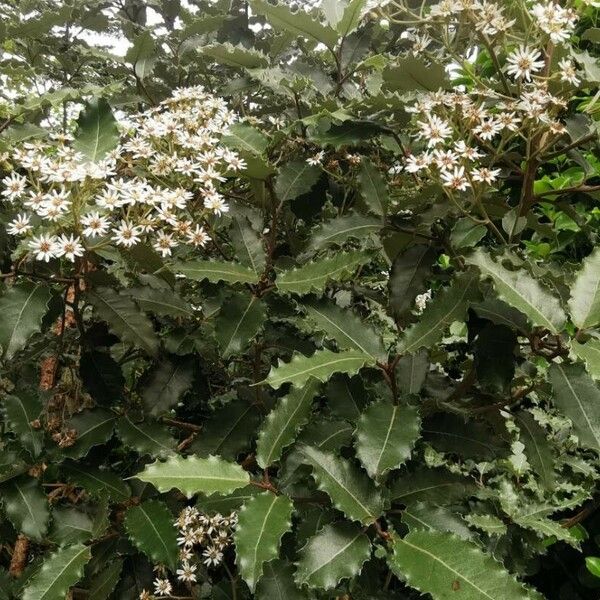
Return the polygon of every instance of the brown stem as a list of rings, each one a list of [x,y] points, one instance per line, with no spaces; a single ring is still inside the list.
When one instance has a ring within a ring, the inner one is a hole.
[[[14,547],[9,568],[9,574],[14,578],[20,577],[27,563],[29,544],[28,538],[24,535],[20,534],[17,539]]]

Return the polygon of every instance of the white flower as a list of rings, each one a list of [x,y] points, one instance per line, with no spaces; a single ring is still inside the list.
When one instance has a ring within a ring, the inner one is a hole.
[[[433,157],[428,151],[419,155],[411,155],[407,157],[405,166],[405,170],[410,173],[416,173],[422,170],[427,168],[433,163]]]
[[[548,34],[552,42],[556,44],[562,43],[568,40],[572,33],[577,20],[577,14],[571,9],[564,8],[559,4],[555,2],[548,2],[544,4],[540,3],[533,5],[530,12],[534,18],[535,23],[539,26],[541,30]]]
[[[495,181],[500,172],[500,169],[491,169],[483,167],[472,169],[471,174],[474,181],[491,184]]]
[[[220,194],[214,190],[208,190],[205,195],[204,202],[204,206],[218,216],[220,216],[224,213],[228,212],[229,208]]]
[[[480,138],[485,141],[488,141],[492,139],[503,129],[503,125],[497,121],[491,118],[482,121],[473,131]]]
[[[4,196],[6,200],[13,201],[21,195],[25,191],[27,182],[26,178],[14,172],[2,179],[2,183],[5,188],[2,192],[2,196]]]
[[[223,152],[223,159],[229,169],[235,172],[240,171],[246,169],[247,165],[244,159],[240,158],[238,154],[230,151]]]
[[[531,74],[540,70],[545,64],[543,60],[539,60],[542,54],[537,50],[521,45],[518,49],[514,50],[507,58],[508,67],[507,74],[512,75],[517,79],[522,79],[531,80]]]
[[[313,156],[306,159],[306,161],[309,165],[313,166],[317,166],[322,164],[323,159],[325,155],[324,151],[319,151],[318,153]]]
[[[181,564],[181,568],[176,571],[179,580],[185,582],[196,582],[196,576],[195,572],[197,569],[197,565],[192,565],[185,561]]]
[[[155,578],[154,583],[155,588],[154,593],[160,596],[166,596],[171,594],[172,590],[172,586],[168,579]]]
[[[458,155],[454,152],[450,150],[445,151],[439,150],[434,150],[435,161],[436,165],[442,170],[450,169],[458,163]]]
[[[561,81],[567,82],[577,86],[580,82],[580,80],[577,76],[576,68],[573,62],[565,58],[564,58],[559,61],[558,66],[560,70],[560,77]]]
[[[80,238],[72,235],[68,238],[64,233],[56,240],[55,253],[56,258],[64,256],[68,261],[74,262],[76,257],[82,256],[84,252],[84,249],[80,242],[81,242]]]
[[[448,123],[435,115],[430,115],[427,121],[418,121],[417,123],[421,129],[417,137],[426,139],[429,147],[432,147],[442,142],[451,135],[452,129]]]
[[[207,547],[202,554],[205,558],[203,562],[207,566],[218,566],[222,561],[223,557],[223,553],[215,547]]]
[[[426,307],[427,303],[431,300],[432,296],[432,290],[430,289],[425,292],[425,293],[417,295],[415,299],[415,307],[418,314],[422,313]]]
[[[106,235],[109,228],[109,221],[106,217],[100,216],[98,212],[96,211],[83,216],[81,219],[81,223],[85,228],[83,231],[83,235],[87,237],[94,237]]]
[[[462,140],[455,142],[454,147],[456,152],[463,158],[469,160],[475,160],[484,156],[477,149],[469,146]]]
[[[21,235],[27,232],[32,229],[30,222],[30,218],[26,213],[21,213],[14,219],[10,222],[6,232],[11,235]]]
[[[117,228],[113,228],[112,231],[115,235],[111,239],[117,243],[117,245],[122,245],[126,247],[131,247],[140,242],[141,227],[132,225],[123,219]]]
[[[470,184],[464,173],[464,166],[455,167],[453,171],[444,171],[440,174],[443,181],[443,185],[456,190],[463,191],[468,187],[470,187]]]
[[[498,113],[495,117],[497,122],[510,131],[518,131],[518,126],[521,120],[520,118],[516,116],[514,112],[505,112]]]
[[[56,237],[42,234],[37,237],[34,237],[29,243],[29,247],[34,251],[36,260],[43,260],[48,263],[51,258],[55,257],[56,244],[55,243]]]
[[[152,247],[164,257],[172,255],[172,249],[178,245],[177,241],[173,239],[173,235],[160,232],[157,237]]]
[[[210,237],[205,231],[203,227],[196,225],[195,229],[191,230],[187,235],[187,240],[193,245],[197,247],[205,247],[206,243],[210,241]]]

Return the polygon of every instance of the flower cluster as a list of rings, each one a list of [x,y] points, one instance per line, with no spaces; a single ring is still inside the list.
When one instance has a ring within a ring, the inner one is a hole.
[[[225,517],[218,513],[212,516],[207,516],[194,507],[186,507],[181,512],[175,523],[179,533],[178,542],[181,547],[180,554],[181,563],[176,572],[177,578],[181,583],[192,584],[197,582],[198,563],[203,563],[205,567],[216,567],[222,563],[225,549],[232,543],[232,535],[237,523],[237,516],[235,512]],[[173,590],[173,586],[167,577],[157,577],[154,582],[154,596],[170,596]],[[149,592],[145,591],[140,596],[140,600],[147,600],[152,597]]]
[[[163,257],[170,256],[179,244],[202,248],[211,240],[205,227],[228,210],[222,187],[228,177],[245,168],[244,162],[238,155],[221,144],[219,140],[236,118],[222,99],[212,96],[199,87],[178,90],[161,104],[131,118],[119,146],[97,162],[86,161],[72,136],[61,134],[43,142],[27,142],[13,152],[15,170],[2,180],[2,198],[14,208],[15,214],[8,227],[9,234],[26,238],[22,248],[28,250],[35,259],[48,262],[53,258],[62,258],[73,262],[87,251],[110,245],[129,247],[148,241]]]

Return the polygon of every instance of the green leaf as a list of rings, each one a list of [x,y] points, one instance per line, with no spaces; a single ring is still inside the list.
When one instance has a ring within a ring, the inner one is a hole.
[[[150,483],[162,492],[168,492],[175,487],[190,498],[196,493],[210,495],[215,493],[228,494],[249,484],[250,480],[249,474],[238,465],[213,456],[206,458],[177,456],[169,458],[166,462],[156,461],[146,466],[144,470],[135,476],[143,481]]]
[[[102,320],[106,321],[110,329],[125,342],[141,348],[150,354],[155,355],[158,350],[159,342],[153,330],[152,322],[141,312],[132,299],[120,294],[109,288],[100,288],[86,292],[90,302],[94,307],[96,313]]]
[[[123,560],[117,559],[110,563],[91,580],[89,588],[89,596],[95,600],[107,600],[114,590],[120,579],[123,567]]]
[[[578,328],[582,329],[592,327],[600,323],[600,249],[596,248],[589,256],[584,259],[583,265],[579,271],[571,287],[571,292],[569,302],[569,307],[573,322]]]
[[[382,229],[383,225],[380,218],[372,216],[362,215],[354,213],[349,213],[345,215],[325,222],[315,228],[310,242],[307,251],[312,252],[330,245],[336,245],[340,246],[351,239],[365,240]]]
[[[211,282],[216,283],[223,281],[230,283],[243,283],[254,284],[258,282],[258,274],[251,269],[241,264],[230,262],[225,262],[202,260],[197,261],[181,262],[174,265],[173,269],[188,278],[197,281],[207,280]]]
[[[452,322],[463,319],[467,311],[470,302],[476,300],[479,294],[477,278],[473,273],[465,273],[455,279],[451,287],[439,291],[431,302],[427,305],[418,322],[409,327],[400,341],[398,351],[405,354],[415,352],[422,348],[430,348],[441,340],[446,330]]]
[[[479,249],[465,259],[467,263],[478,267],[483,277],[493,279],[496,292],[499,298],[525,314],[534,325],[545,327],[554,333],[560,332],[565,324],[566,316],[558,299],[554,296],[524,270],[510,271],[501,264],[495,261],[485,252]]]
[[[517,345],[517,336],[513,330],[503,325],[490,324],[484,326],[478,335],[474,345],[474,364],[479,384],[483,390],[498,394],[509,393],[515,373],[515,349]]]
[[[506,524],[496,516],[487,514],[469,514],[464,517],[464,520],[472,526],[486,533],[491,536],[501,536],[506,534],[507,530]]]
[[[237,490],[230,494],[220,495],[222,494],[214,494],[209,497],[203,496],[199,496],[195,503],[198,509],[206,513],[217,513],[226,514],[238,509],[247,501],[262,492],[260,488],[254,485],[248,485]]]
[[[165,504],[157,500],[150,500],[128,509],[124,517],[124,526],[128,536],[138,549],[147,555],[152,562],[165,564],[173,571],[178,563],[179,553],[177,539],[177,531],[173,523],[173,515]]]
[[[351,424],[343,420],[323,420],[309,423],[300,434],[298,441],[301,444],[309,445],[323,451],[334,451],[338,452],[343,447],[350,447],[354,428]]]
[[[293,12],[286,6],[282,3],[274,5],[264,0],[250,0],[250,5],[253,11],[266,17],[269,22],[274,28],[289,32],[295,35],[313,39],[324,44],[329,48],[334,48],[338,39],[338,35],[336,31],[330,27],[322,24],[312,18],[308,13],[301,9]]]
[[[330,497],[334,506],[343,512],[348,518],[365,523],[373,522],[381,513],[383,509],[383,500],[371,479],[355,465],[344,459],[336,457],[333,453],[323,452],[313,447],[303,446],[300,451],[301,455],[312,468],[313,476],[320,490],[326,492]]]
[[[429,593],[434,600],[443,600],[452,598],[459,594],[461,599],[468,600],[544,600],[540,594],[520,583],[497,562],[490,556],[486,555],[476,544],[463,540],[452,534],[430,531],[413,531],[404,538],[395,537],[393,544],[393,555],[388,556],[388,562],[393,572],[422,593]]]
[[[388,91],[401,93],[415,90],[422,91],[436,91],[447,86],[447,78],[446,71],[443,65],[433,62],[425,62],[424,58],[410,56],[397,59],[395,63],[385,68],[383,72],[384,85],[384,89]]]
[[[582,344],[575,340],[571,340],[571,349],[574,355],[585,363],[587,372],[595,379],[600,379],[600,340],[596,338],[591,338],[583,344]]]
[[[585,371],[582,365],[566,364],[555,364],[549,368],[550,381],[554,392],[554,403],[571,421],[581,444],[600,452],[600,391],[593,380]]]
[[[40,484],[36,479],[25,476],[12,480],[1,487],[1,495],[6,515],[17,531],[36,541],[41,541],[47,530],[49,517],[49,511],[48,500],[42,489]]]
[[[40,426],[34,428],[32,423],[37,420],[42,412],[43,408],[38,394],[28,390],[24,390],[15,395],[7,395],[2,398],[2,404],[6,426],[17,436],[23,446],[35,460],[40,454],[43,447],[43,431]]]
[[[341,253],[329,258],[324,258],[300,267],[278,273],[275,284],[278,290],[290,293],[305,294],[313,291],[323,291],[330,281],[340,282],[352,276],[357,268],[369,262],[372,256],[369,252],[356,252]]]
[[[393,315],[397,318],[411,308],[417,295],[425,291],[427,287],[426,282],[431,275],[431,268],[437,256],[436,250],[426,245],[414,245],[394,259],[388,282],[390,301],[390,307]]]
[[[307,312],[309,318],[318,329],[327,333],[329,338],[333,338],[341,349],[356,349],[369,356],[373,362],[387,358],[381,337],[371,326],[365,323],[349,309],[343,309],[331,302],[321,301],[303,305]]]
[[[343,17],[344,13],[348,6],[348,0],[322,0],[320,7],[322,13],[324,14],[326,23],[333,28],[337,29],[337,26]]]
[[[97,404],[105,406],[111,406],[121,399],[124,391],[125,381],[121,367],[108,352],[103,352],[95,350],[82,353],[80,360],[80,375],[85,387]]]
[[[457,249],[468,248],[475,246],[480,241],[484,238],[487,233],[487,229],[485,225],[474,223],[470,218],[466,217],[457,221],[452,230],[450,236],[450,241],[453,247]]]
[[[31,335],[40,329],[42,318],[47,311],[47,305],[50,298],[50,289],[47,284],[20,283],[10,288],[0,297],[0,312],[3,316],[0,320],[0,344],[3,352],[2,356],[6,360],[12,359],[18,351],[24,348]]]
[[[544,539],[553,538],[567,543],[577,550],[581,550],[580,545],[580,540],[577,539],[570,530],[564,527],[560,523],[549,518],[539,516],[537,506],[533,514],[529,514],[519,511],[512,515],[511,518],[514,522],[522,527],[534,531],[539,538]]]
[[[310,140],[321,146],[332,146],[336,151],[345,146],[364,146],[373,138],[379,135],[385,131],[378,125],[371,121],[351,120],[337,125],[333,124],[325,131],[321,128],[314,128],[310,133]]]
[[[417,408],[412,406],[403,406],[393,405],[383,399],[368,406],[359,419],[355,433],[355,439],[356,453],[369,475],[373,478],[379,478],[390,470],[398,468],[410,458],[412,450],[420,434],[420,426],[421,422]]]
[[[176,404],[183,393],[190,388],[193,380],[193,371],[190,359],[164,359],[152,372],[143,389],[142,396],[144,405],[149,414],[156,416],[167,411]]]
[[[194,312],[189,303],[175,293],[168,289],[154,289],[148,286],[140,286],[127,289],[125,293],[134,300],[141,310],[161,316],[165,316],[187,318],[194,318]]]
[[[350,377],[341,375],[335,375],[328,381],[325,396],[328,401],[328,406],[333,415],[354,423],[357,421],[368,401],[368,396],[363,379],[359,376]]]
[[[349,4],[345,9],[342,18],[336,27],[336,29],[341,36],[345,37],[357,28],[360,22],[363,10],[365,10],[366,0],[351,0]]]
[[[124,502],[130,498],[131,492],[128,486],[119,475],[107,470],[101,470],[90,465],[70,460],[62,464],[61,469],[68,481],[77,487],[85,489],[92,497],[96,497],[101,499],[108,498],[116,502]]]
[[[177,444],[175,438],[173,438],[165,427],[157,422],[145,420],[139,423],[127,416],[123,416],[118,420],[116,430],[119,437],[124,445],[135,450],[143,456],[147,455],[160,458],[166,458],[174,453]]]
[[[385,215],[389,201],[389,196],[386,181],[379,171],[374,166],[371,161],[363,157],[361,161],[361,165],[358,177],[360,188],[360,193],[370,212],[380,216]]]
[[[293,508],[292,502],[286,497],[267,492],[253,497],[245,502],[238,514],[238,521],[234,535],[237,559],[236,560],[242,577],[253,592],[263,572],[263,563],[277,558],[282,536],[291,529],[291,519]]]
[[[91,557],[91,552],[90,548],[81,544],[73,545],[59,550],[44,561],[41,567],[27,584],[23,594],[23,600],[64,600],[70,587],[77,583],[82,576],[84,567]]]
[[[294,570],[291,564],[283,560],[277,559],[264,564],[263,567],[263,574],[258,583],[255,594],[256,600],[308,600],[306,593],[298,588],[294,581]]]
[[[419,530],[430,531],[436,531],[452,533],[463,539],[468,540],[473,539],[474,536],[459,514],[449,508],[428,503],[420,502],[412,506],[405,508],[402,512],[402,520],[408,527],[411,532]]]
[[[85,107],[78,119],[72,148],[83,155],[88,161],[97,162],[105,158],[107,154],[116,148],[119,142],[119,132],[116,119],[108,102],[103,98],[99,98],[86,103]]]
[[[228,299],[222,306],[215,324],[215,336],[222,351],[223,358],[227,358],[234,354],[240,354],[246,349],[250,342],[262,328],[266,319],[266,306],[260,298],[250,294],[239,293]]]
[[[51,531],[48,537],[55,543],[62,546],[71,545],[88,541],[94,536],[94,529],[93,522],[89,515],[75,508],[57,507],[52,512],[53,521]]]
[[[406,394],[418,394],[421,390],[426,379],[430,364],[427,352],[424,349],[416,353],[404,356],[398,361],[395,371],[397,385],[401,393]]]
[[[586,567],[589,572],[596,577],[600,579],[600,557],[591,556],[587,556],[585,559],[586,563]]]
[[[520,332],[526,332],[529,330],[527,318],[523,313],[504,302],[496,298],[486,298],[483,302],[474,304],[473,303],[472,308],[479,317],[486,319],[498,325],[504,325]]]
[[[279,200],[283,202],[292,200],[310,191],[320,178],[322,171],[317,165],[310,165],[304,160],[294,160],[284,165],[280,170],[275,183],[275,192]]]
[[[269,144],[268,138],[257,129],[246,123],[241,123],[237,122],[230,126],[226,134],[222,136],[221,143],[234,149],[244,151],[257,156],[264,154]],[[207,47],[203,48],[204,53]]]
[[[520,439],[525,447],[525,453],[534,473],[540,480],[546,489],[550,490],[554,490],[556,486],[556,473],[554,467],[554,460],[551,447],[546,435],[546,430],[539,424],[528,411],[520,411],[515,414],[515,418],[520,430]]]
[[[209,45],[203,46],[199,49],[200,53],[215,59],[216,62],[230,66],[240,68],[265,68],[269,66],[269,61],[267,56],[256,50],[246,48],[240,45],[234,45],[227,43],[213,43]]]
[[[156,46],[155,41],[150,30],[146,30],[134,39],[133,44],[128,50],[125,56],[125,61],[133,65],[135,76],[141,80],[143,80],[152,73],[157,59],[156,54]]]
[[[310,378],[303,387],[296,387],[287,395],[280,400],[276,408],[270,412],[259,432],[256,447],[256,458],[258,463],[262,468],[266,468],[280,459],[284,449],[294,441],[301,427],[307,423],[311,412],[312,404],[320,385],[316,379]]]
[[[300,558],[297,564],[296,581],[299,585],[307,585],[311,588],[332,589],[343,579],[354,577],[361,569],[363,564],[371,557],[371,543],[361,527],[354,523],[344,522],[338,522],[323,527],[316,535],[309,539],[300,552]]]
[[[79,458],[85,456],[93,446],[99,445],[105,443],[112,437],[116,416],[112,413],[103,409],[94,408],[86,410],[70,419],[68,423],[68,428],[76,431],[77,435],[75,443],[72,446],[62,449],[62,453],[66,456],[72,458]]]
[[[404,474],[392,484],[390,497],[394,500],[410,507],[419,502],[429,502],[442,505],[449,504],[473,495],[477,489],[473,481],[462,476],[450,472],[442,468],[432,469],[423,468],[416,471]]]
[[[263,237],[258,230],[262,223],[257,218],[253,223],[246,214],[239,214],[234,217],[230,234],[231,240],[236,250],[236,255],[240,262],[253,270],[257,275],[261,275],[264,270],[266,262],[266,258],[263,243]],[[255,228],[251,226],[256,223]]]
[[[371,360],[369,356],[359,351],[349,350],[336,353],[326,349],[318,350],[310,357],[295,353],[289,363],[280,362],[277,367],[272,367],[264,382],[276,389],[287,382],[295,386],[303,386],[312,376],[322,382],[326,382],[333,373],[347,373],[352,374],[356,373]]]

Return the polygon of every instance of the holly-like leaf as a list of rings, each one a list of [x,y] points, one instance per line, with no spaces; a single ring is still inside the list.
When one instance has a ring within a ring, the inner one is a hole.
[[[125,379],[120,366],[108,352],[103,352],[95,350],[83,353],[80,359],[80,374],[83,382],[87,390],[97,403],[104,406],[108,406],[112,405],[121,399],[125,383]]]
[[[535,532],[537,536],[545,540],[549,538],[565,542],[577,550],[581,550],[581,540],[576,537],[568,528],[563,527],[561,523],[540,515],[536,506],[531,513],[524,511],[518,511],[511,515],[511,519],[520,526]]]
[[[88,102],[78,119],[73,144],[74,150],[80,153],[88,160],[92,162],[97,162],[105,158],[108,153],[115,149],[119,141],[119,132],[117,123],[109,103],[103,97]]]
[[[465,600],[544,600],[540,594],[518,582],[502,565],[486,554],[474,543],[463,540],[452,534],[433,531],[413,531],[403,538],[395,536],[393,544],[394,554],[388,556],[388,563],[393,572],[422,593],[428,593],[436,600],[443,600],[458,594]]]
[[[582,344],[575,340],[571,340],[571,349],[574,355],[585,363],[587,372],[596,380],[600,379],[600,339],[592,338]]]
[[[373,256],[367,252],[349,252],[347,253],[340,253],[332,257],[321,259],[303,266],[278,273],[275,284],[278,290],[289,293],[306,294],[312,291],[323,291],[330,281],[340,282],[352,276],[357,268],[369,262]]]
[[[354,428],[351,424],[343,420],[323,420],[309,423],[301,433],[298,439],[299,444],[309,445],[325,452],[330,451],[339,452],[342,447],[350,447]]]
[[[111,562],[91,580],[89,589],[90,597],[95,599],[93,600],[105,600],[110,597],[120,579],[123,567],[123,560],[118,559]]]
[[[118,420],[116,428],[117,434],[125,446],[134,449],[142,455],[149,455],[153,457],[166,458],[175,452],[176,442],[165,427],[157,422],[147,420],[139,423],[126,415]]]
[[[143,402],[148,412],[152,415],[158,415],[168,410],[176,404],[181,396],[192,385],[193,375],[191,361],[187,359],[164,359],[152,373],[146,383],[142,392]]]
[[[307,594],[297,586],[294,581],[294,570],[291,564],[281,559],[276,559],[264,564],[263,567],[263,574],[258,583],[255,593],[256,600],[308,600]]]
[[[64,600],[70,587],[76,584],[82,576],[84,567],[91,558],[91,552],[90,547],[78,544],[60,549],[44,561],[41,567],[27,584],[23,593],[23,600]]]
[[[282,3],[274,5],[264,0],[250,0],[250,5],[253,11],[266,17],[269,22],[274,28],[288,32],[301,37],[311,38],[326,45],[327,47],[332,48],[336,45],[338,38],[338,34],[334,29],[315,20],[304,10],[299,10],[292,12],[287,6]]]
[[[390,300],[390,307],[393,315],[397,318],[412,307],[415,297],[426,290],[426,281],[431,275],[431,268],[436,258],[437,254],[433,248],[425,245],[415,245],[396,257],[392,265],[388,284]]]
[[[83,543],[91,539],[94,534],[94,526],[91,517],[83,511],[74,508],[62,507],[57,507],[52,512],[52,526],[48,537],[53,542],[61,546]]]
[[[485,225],[474,223],[469,217],[464,217],[456,222],[450,234],[450,241],[453,247],[457,249],[473,247],[487,234],[487,229]]]
[[[152,323],[140,310],[131,298],[120,294],[109,288],[99,288],[87,292],[87,296],[97,315],[108,324],[109,328],[125,342],[141,348],[153,356],[157,353],[159,342],[153,330]]]
[[[250,480],[249,474],[238,465],[213,456],[207,458],[175,456],[164,462],[156,461],[146,466],[144,470],[134,476],[140,480],[153,484],[160,492],[167,492],[174,488],[178,489],[189,497],[197,493],[209,495],[216,493],[228,494],[249,484]]]
[[[139,550],[146,554],[153,563],[161,563],[166,565],[173,571],[177,565],[179,553],[177,541],[177,531],[173,524],[173,515],[165,504],[157,500],[150,500],[128,509],[124,518],[124,526],[129,538]]]
[[[530,413],[526,411],[520,411],[514,415],[520,431],[519,437],[525,448],[525,453],[533,471],[547,489],[552,490],[556,488],[556,473],[554,467],[554,459],[551,447],[545,431],[540,424],[538,424]]]
[[[324,526],[316,535],[309,539],[300,552],[300,558],[297,564],[296,581],[299,585],[307,585],[311,588],[315,588],[328,590],[333,588],[343,579],[352,577],[359,573],[364,563],[369,559],[371,552],[371,543],[361,527],[355,523],[346,522],[342,521]]]
[[[255,50],[246,48],[240,45],[234,45],[227,43],[214,43],[204,46],[199,49],[202,54],[210,57],[216,60],[216,62],[230,66],[241,68],[264,68],[269,66],[269,61],[267,56],[260,52]]]
[[[463,517],[466,522],[473,527],[482,531],[491,536],[500,536],[506,534],[507,530],[506,524],[496,516],[488,514],[468,514]]]
[[[42,450],[43,444],[43,432],[40,425],[34,426],[35,421],[39,418],[42,411],[42,404],[40,400],[39,395],[28,390],[18,391],[18,394],[11,394],[7,395],[2,398],[2,404],[4,415],[6,425],[18,438],[23,446],[34,459],[38,457]]]
[[[145,30],[135,38],[132,45],[128,50],[125,56],[125,60],[133,66],[134,73],[138,79],[142,80],[149,76],[152,72],[156,63],[157,58],[156,53],[156,43],[150,30]]]
[[[328,402],[328,406],[333,415],[340,418],[353,423],[357,421],[366,405],[369,398],[365,387],[364,382],[360,376],[349,377],[341,374],[335,375],[328,381],[326,388],[326,395]]]
[[[236,550],[237,561],[242,577],[253,592],[263,572],[264,563],[277,558],[282,536],[291,529],[291,518],[294,504],[286,497],[268,492],[253,497],[245,502],[238,514],[238,521],[234,535]]]
[[[432,531],[438,531],[452,533],[463,539],[470,540],[474,537],[462,517],[453,510],[449,508],[428,503],[420,502],[402,510],[402,520],[408,527],[411,532],[419,530]]]
[[[300,428],[308,422],[313,400],[319,388],[319,382],[312,377],[303,387],[296,387],[287,395],[280,400],[276,408],[269,413],[259,433],[256,446],[256,454],[257,462],[262,468],[266,468],[281,458],[283,450],[293,442]]]
[[[435,298],[427,305],[418,322],[409,327],[400,342],[398,350],[402,353],[412,353],[422,348],[430,348],[441,340],[445,331],[452,322],[463,319],[470,302],[476,300],[479,294],[477,278],[473,273],[467,273],[456,278],[451,287],[445,288],[436,294]]]
[[[287,382],[295,386],[303,386],[312,376],[322,382],[326,382],[333,373],[345,373],[352,374],[356,373],[366,364],[371,363],[371,357],[359,351],[349,350],[336,353],[329,350],[319,350],[309,357],[299,354],[295,354],[289,363],[280,362],[277,367],[272,367],[264,382],[276,389]]]
[[[566,364],[555,364],[550,367],[549,374],[554,393],[554,404],[573,422],[573,426],[581,444],[600,452],[600,391],[594,381],[585,371],[582,365]]]
[[[499,262],[494,261],[485,251],[479,249],[465,259],[467,263],[478,267],[483,277],[492,279],[497,294],[499,298],[526,315],[534,325],[544,327],[555,333],[561,331],[566,321],[566,315],[558,299],[546,289],[526,271],[522,269],[513,271],[507,269]]]
[[[174,265],[174,270],[180,273],[189,279],[197,281],[207,280],[211,282],[216,283],[223,281],[230,283],[244,283],[253,284],[257,283],[259,278],[256,272],[246,266],[237,263],[203,260],[198,261],[180,262]]]
[[[443,65],[432,61],[425,62],[424,58],[408,55],[397,60],[383,71],[384,89],[393,92],[407,92],[415,90],[422,91],[436,91],[446,86],[447,82],[447,75]]]
[[[341,36],[345,37],[357,28],[359,24],[366,5],[366,0],[351,0],[344,11],[343,16],[335,28]]]
[[[2,355],[5,360],[11,360],[17,352],[24,348],[31,335],[40,329],[42,318],[47,311],[47,305],[50,298],[50,290],[47,285],[27,283],[22,283],[9,288],[0,298],[0,312],[3,316],[0,320],[0,345],[2,349]]]
[[[429,369],[430,362],[426,351],[424,350],[404,356],[398,361],[395,371],[397,384],[400,391],[405,394],[418,394],[423,386]]]
[[[369,211],[377,215],[383,216],[386,212],[389,201],[389,196],[386,181],[370,160],[364,157],[361,161],[361,165],[358,177],[360,188],[360,193]]]
[[[295,160],[284,165],[280,170],[275,183],[275,192],[280,201],[284,202],[292,200],[310,191],[317,182],[320,177],[322,172],[320,168],[314,165],[310,165],[304,160]]]
[[[312,252],[331,245],[336,245],[340,246],[351,239],[365,240],[377,233],[383,226],[381,218],[373,216],[363,215],[352,213],[347,214],[325,222],[315,228],[310,242],[307,251]]]
[[[17,531],[36,541],[41,541],[47,530],[49,517],[49,511],[48,500],[39,483],[36,479],[24,476],[12,480],[2,486],[0,495],[2,499],[6,515]]]
[[[215,324],[215,336],[222,351],[223,357],[227,358],[233,354],[238,354],[245,350],[250,342],[262,328],[266,319],[266,306],[260,298],[250,294],[239,293],[231,297],[223,304]]]
[[[475,363],[476,372],[479,383],[484,390],[494,393],[503,394],[510,390],[515,371],[515,348],[517,344],[517,336],[513,330],[503,325],[487,324],[479,333],[474,345]]]
[[[203,512],[208,513],[216,513],[227,514],[239,509],[242,505],[253,497],[262,492],[261,488],[250,484],[229,494],[214,494],[210,496],[199,496],[196,501],[197,508]]]
[[[353,520],[369,523],[375,520],[381,513],[383,509],[383,499],[370,478],[359,468],[347,460],[309,446],[303,446],[300,451],[301,456],[312,468],[313,476],[319,488],[329,495],[335,507],[344,512],[346,516]]]
[[[263,238],[258,230],[253,227],[249,218],[244,214],[235,215],[230,233],[231,240],[236,250],[236,255],[241,263],[249,267],[259,276],[264,270],[266,259],[263,243]],[[259,222],[256,226],[260,226]]]
[[[69,429],[74,429],[77,435],[75,443],[73,445],[63,449],[62,452],[65,456],[72,458],[79,458],[85,456],[93,446],[99,445],[108,441],[112,436],[116,419],[115,414],[103,409],[96,408],[86,410],[70,419],[68,423]]]
[[[428,502],[441,505],[450,504],[456,501],[466,498],[475,493],[476,487],[473,481],[441,468],[435,469],[428,469],[424,468],[413,472],[404,474],[391,485],[390,498],[407,506],[412,506],[419,502]]]
[[[420,427],[421,421],[416,407],[394,405],[385,400],[381,400],[368,406],[359,419],[355,433],[355,443],[357,455],[369,475],[374,478],[379,478],[390,470],[398,468],[410,458],[412,450],[420,434]]]
[[[101,470],[90,465],[75,461],[70,460],[62,464],[61,468],[68,481],[77,487],[83,488],[93,497],[102,499],[109,498],[116,502],[123,502],[130,498],[131,494],[129,487],[120,476],[110,471],[105,470]]]
[[[193,318],[195,315],[189,303],[168,288],[154,289],[148,286],[138,286],[126,290],[126,294],[131,297],[144,312],[150,312],[157,315],[164,316],[187,318]]]
[[[600,323],[600,249],[596,248],[589,256],[584,259],[583,265],[579,271],[571,288],[571,293],[569,301],[569,307],[573,322],[578,328],[582,329],[592,327]]]
[[[246,123],[235,123],[229,127],[226,134],[221,138],[221,142],[225,145],[229,147],[256,155],[260,155],[264,154],[268,146],[269,142],[268,138],[257,129]],[[206,49],[212,46],[206,46],[202,49],[202,53],[206,53]]]
[[[528,323],[526,315],[501,300],[494,298],[486,298],[483,302],[474,304],[473,303],[472,308],[477,315],[481,318],[486,319],[497,325],[503,325],[520,332],[525,332],[529,331]]]

